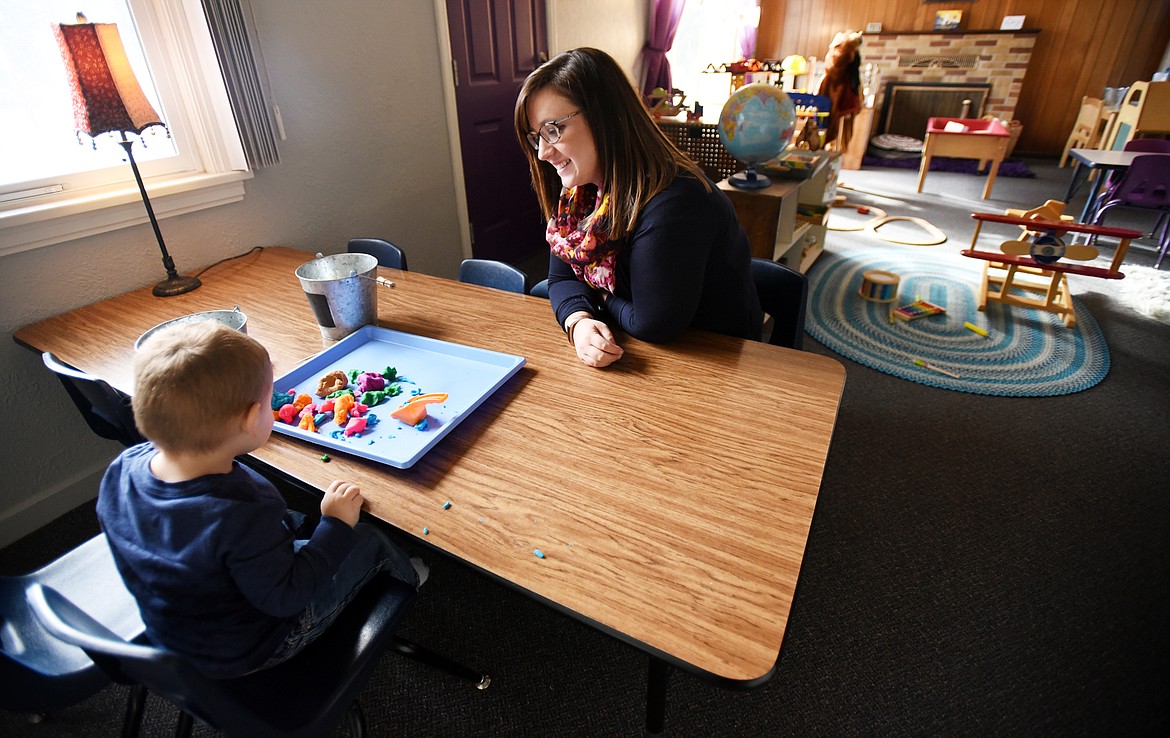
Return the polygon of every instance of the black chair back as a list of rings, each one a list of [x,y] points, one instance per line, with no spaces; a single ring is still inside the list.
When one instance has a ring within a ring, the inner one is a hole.
[[[463,260],[460,266],[459,281],[521,294],[527,294],[527,275],[522,271],[508,264],[498,261],[472,258]]]
[[[30,585],[37,583],[59,588],[91,609],[118,631],[129,637],[139,635],[144,629],[135,599],[124,587],[105,537],[101,534],[74,548],[48,564],[28,574],[0,578],[0,684],[0,707],[14,712],[38,714],[53,712],[80,702],[104,688],[111,680],[81,649],[57,639],[42,626],[27,602],[25,592]]]
[[[128,447],[144,441],[136,426],[129,398],[119,392],[105,381],[62,363],[49,351],[42,354],[44,365],[55,373],[92,431],[101,437],[117,441]]]
[[[179,706],[185,715],[192,716],[231,736],[279,736],[286,738],[328,735],[347,716],[352,735],[364,735],[364,720],[356,700],[387,647],[465,679],[483,690],[491,678],[395,636],[395,630],[417,596],[413,587],[382,573],[368,583],[319,637],[284,663],[232,679],[217,680],[206,676],[168,649],[123,640],[50,586],[33,583],[26,592],[29,605],[46,630],[63,641],[80,647],[111,677],[130,679]],[[178,734],[189,735],[190,720],[181,716]]]
[[[772,325],[769,344],[798,349],[802,348],[808,287],[805,275],[780,263],[761,258],[753,258],[751,266],[753,278],[762,308],[771,317]]]
[[[380,266],[404,271],[408,271],[406,253],[399,247],[383,239],[371,238],[353,238],[348,241],[346,250],[350,253],[363,253],[375,256]]]
[[[530,295],[547,299],[549,298],[549,292],[548,279],[547,278],[538,282],[530,289],[529,293]]]

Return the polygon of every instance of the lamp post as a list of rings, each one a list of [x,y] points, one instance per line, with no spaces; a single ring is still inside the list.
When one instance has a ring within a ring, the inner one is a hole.
[[[157,296],[173,296],[192,291],[202,284],[196,277],[179,276],[166,246],[132,150],[133,141],[126,134],[132,133],[140,137],[144,130],[153,126],[166,126],[145,96],[132,70],[115,24],[90,24],[80,12],[76,24],[54,24],[54,30],[61,52],[71,90],[76,128],[79,134],[83,132],[93,138],[101,134],[115,132],[121,135],[119,143],[125,150],[161,252],[167,278],[154,286],[152,293]]]

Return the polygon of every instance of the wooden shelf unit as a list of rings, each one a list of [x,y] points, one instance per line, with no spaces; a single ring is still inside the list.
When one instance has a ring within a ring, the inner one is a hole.
[[[730,199],[748,236],[753,256],[777,261],[805,273],[823,250],[827,233],[828,205],[836,194],[837,171],[840,164],[840,155],[833,152],[818,152],[813,173],[805,179],[791,179],[769,174],[773,184],[758,190],[745,190],[732,187],[725,178],[718,185]],[[800,214],[801,205],[809,206],[810,214]]]

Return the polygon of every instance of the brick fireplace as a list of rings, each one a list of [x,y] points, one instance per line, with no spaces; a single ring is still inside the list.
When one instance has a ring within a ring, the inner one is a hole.
[[[875,115],[870,135],[881,133],[880,122],[888,118],[883,114],[888,82],[899,82],[937,86],[990,86],[982,102],[982,112],[1006,120],[1013,119],[1038,30],[1011,31],[925,32],[895,32],[866,35],[860,50],[863,70],[863,82],[867,79],[866,68],[872,64],[871,91],[875,97],[873,105]]]

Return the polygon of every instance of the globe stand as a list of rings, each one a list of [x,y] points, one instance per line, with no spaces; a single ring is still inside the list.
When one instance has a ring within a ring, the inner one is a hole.
[[[741,189],[760,189],[765,188],[771,185],[771,180],[766,176],[762,174],[758,174],[755,169],[755,165],[749,165],[745,171],[733,174],[728,180],[731,186]]]

